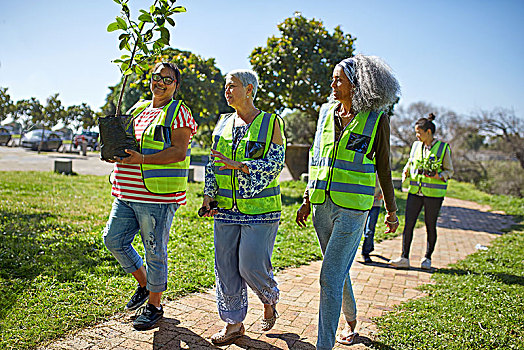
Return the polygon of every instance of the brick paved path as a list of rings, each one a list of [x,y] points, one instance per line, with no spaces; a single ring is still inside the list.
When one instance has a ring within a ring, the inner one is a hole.
[[[44,349],[148,349],[187,349],[214,348],[208,338],[223,326],[216,311],[214,289],[204,293],[193,294],[164,304],[165,316],[157,328],[144,332],[133,331],[129,314],[119,314],[106,322],[79,332],[49,345]],[[386,264],[387,260],[399,256],[401,249],[401,237],[376,244],[373,258],[376,262],[370,265],[362,265],[359,253],[351,270],[351,274],[358,309],[359,331],[358,343],[350,349],[365,349],[372,339],[375,328],[371,318],[380,316],[406,300],[423,296],[415,287],[430,282],[431,273],[420,269],[419,264],[425,249],[425,228],[416,229],[413,241],[410,270],[397,270]],[[266,333],[260,332],[260,321],[262,317],[262,306],[253,293],[249,293],[250,307],[245,323],[246,335],[227,348],[260,349],[280,348],[285,349],[315,349],[319,298],[319,285],[318,280],[321,263],[315,262],[309,265],[285,270],[276,275],[281,292],[281,300],[278,306],[280,316],[273,330]],[[437,246],[432,261],[434,266],[438,268],[457,261],[474,252],[477,244],[487,245],[500,234],[500,230],[511,225],[511,218],[498,213],[488,212],[489,207],[456,199],[446,198],[439,218]],[[348,348],[338,344],[336,348]],[[341,329],[344,322],[341,316]]]

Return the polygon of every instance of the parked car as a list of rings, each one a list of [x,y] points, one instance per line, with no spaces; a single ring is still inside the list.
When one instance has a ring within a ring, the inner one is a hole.
[[[49,130],[45,130],[43,140],[42,137],[43,129],[35,129],[23,135],[21,139],[21,143],[22,147],[30,148],[33,150],[37,150],[41,141],[42,143],[41,150],[53,150],[57,151],[62,144],[62,139],[54,132]]]
[[[97,150],[98,148],[98,139],[99,135],[98,132],[88,131],[83,131],[81,134],[75,135],[73,139],[73,143],[76,147],[81,146],[81,144],[84,140],[87,142],[87,146],[93,150]]]
[[[4,127],[0,127],[0,145],[6,145],[6,147],[11,139],[12,134],[10,130],[8,128]]]

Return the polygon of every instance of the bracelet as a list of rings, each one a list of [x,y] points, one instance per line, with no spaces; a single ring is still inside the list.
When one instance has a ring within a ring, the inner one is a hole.
[[[385,221],[390,224],[395,224],[399,223],[399,221],[398,216],[396,220],[397,221],[392,222],[388,220]]]

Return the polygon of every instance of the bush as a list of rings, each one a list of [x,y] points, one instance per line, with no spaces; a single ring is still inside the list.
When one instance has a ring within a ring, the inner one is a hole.
[[[485,167],[487,170],[487,178],[481,180],[477,185],[478,188],[488,193],[514,196],[520,198],[524,198],[524,172],[517,161],[490,161],[485,163]]]

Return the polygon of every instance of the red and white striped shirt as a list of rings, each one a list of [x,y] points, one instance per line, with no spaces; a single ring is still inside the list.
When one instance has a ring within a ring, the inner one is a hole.
[[[129,164],[115,163],[114,171],[113,173],[114,177],[112,187],[112,195],[123,200],[138,202],[155,203],[176,203],[182,205],[186,205],[186,192],[179,192],[172,194],[155,194],[150,192],[145,188],[139,164]],[[139,143],[143,133],[146,128],[162,110],[162,108],[146,108],[134,121],[135,137]],[[191,129],[190,142],[197,129],[197,125],[190,112],[184,105],[182,105],[174,121],[172,129],[187,127]]]

